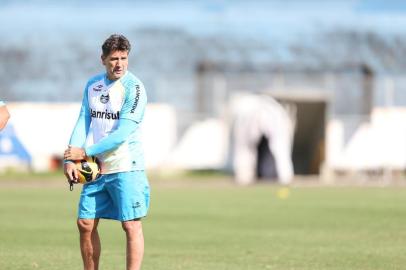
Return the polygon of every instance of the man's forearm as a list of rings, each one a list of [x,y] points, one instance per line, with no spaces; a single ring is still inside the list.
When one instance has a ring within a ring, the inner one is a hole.
[[[121,145],[134,131],[138,127],[138,123],[132,120],[126,119],[120,119],[120,123],[118,129],[101,140],[95,144],[91,146],[85,148],[86,155],[91,156],[97,155],[115,149]]]

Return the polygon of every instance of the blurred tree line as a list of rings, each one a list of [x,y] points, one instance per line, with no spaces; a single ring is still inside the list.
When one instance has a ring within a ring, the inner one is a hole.
[[[164,101],[171,102],[174,96],[189,95],[195,86],[196,69],[199,63],[206,61],[231,63],[242,66],[281,65],[292,65],[321,68],[356,63],[366,64],[377,73],[400,73],[406,71],[406,61],[404,57],[406,50],[406,37],[402,35],[388,35],[371,32],[363,32],[346,29],[340,29],[298,37],[287,43],[273,40],[242,38],[229,35],[197,36],[185,31],[176,29],[145,28],[132,30],[127,36],[133,42],[133,50],[130,57],[130,70],[137,74],[146,84],[151,101]],[[99,34],[89,35],[84,39],[81,35],[71,34],[57,38],[49,39],[45,37],[27,37],[24,42],[9,44],[4,42],[0,44],[0,56],[2,60],[0,76],[0,91],[2,99],[8,101],[53,101],[58,102],[79,101],[87,79],[91,76],[104,71],[100,61],[100,46],[106,37]]]

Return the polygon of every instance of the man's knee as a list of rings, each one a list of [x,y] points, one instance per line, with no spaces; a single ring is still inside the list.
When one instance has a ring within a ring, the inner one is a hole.
[[[77,221],[77,225],[80,233],[90,233],[95,230],[97,226],[97,222],[93,219],[78,219]]]
[[[122,227],[125,232],[128,233],[132,234],[133,233],[142,232],[142,227],[141,220],[132,220],[130,221],[126,221],[122,222]]]

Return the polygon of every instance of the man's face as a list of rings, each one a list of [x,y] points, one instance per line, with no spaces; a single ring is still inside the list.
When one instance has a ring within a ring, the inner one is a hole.
[[[103,56],[102,54],[102,62],[106,69],[107,75],[110,80],[116,80],[120,78],[126,73],[128,66],[128,51],[113,51],[107,56]]]

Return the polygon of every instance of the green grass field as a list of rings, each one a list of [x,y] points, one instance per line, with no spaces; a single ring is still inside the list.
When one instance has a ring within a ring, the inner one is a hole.
[[[146,245],[143,270],[193,270],[212,269],[248,270],[271,269],[285,270],[352,269],[356,270],[379,269],[406,269],[406,188],[392,187],[379,188],[343,187],[293,187],[285,200],[277,196],[279,187],[274,185],[260,185],[248,187],[240,187],[229,184],[217,184],[213,181],[197,180],[172,184],[168,181],[152,181],[152,202],[149,216],[144,222]],[[82,269],[75,220],[79,188],[70,193],[65,185],[48,185],[48,179],[43,187],[32,183],[28,185],[19,183],[2,185],[0,180],[0,270],[34,269],[67,270]],[[102,243],[101,269],[125,269],[125,242],[120,223],[112,221],[101,221],[100,228]]]

